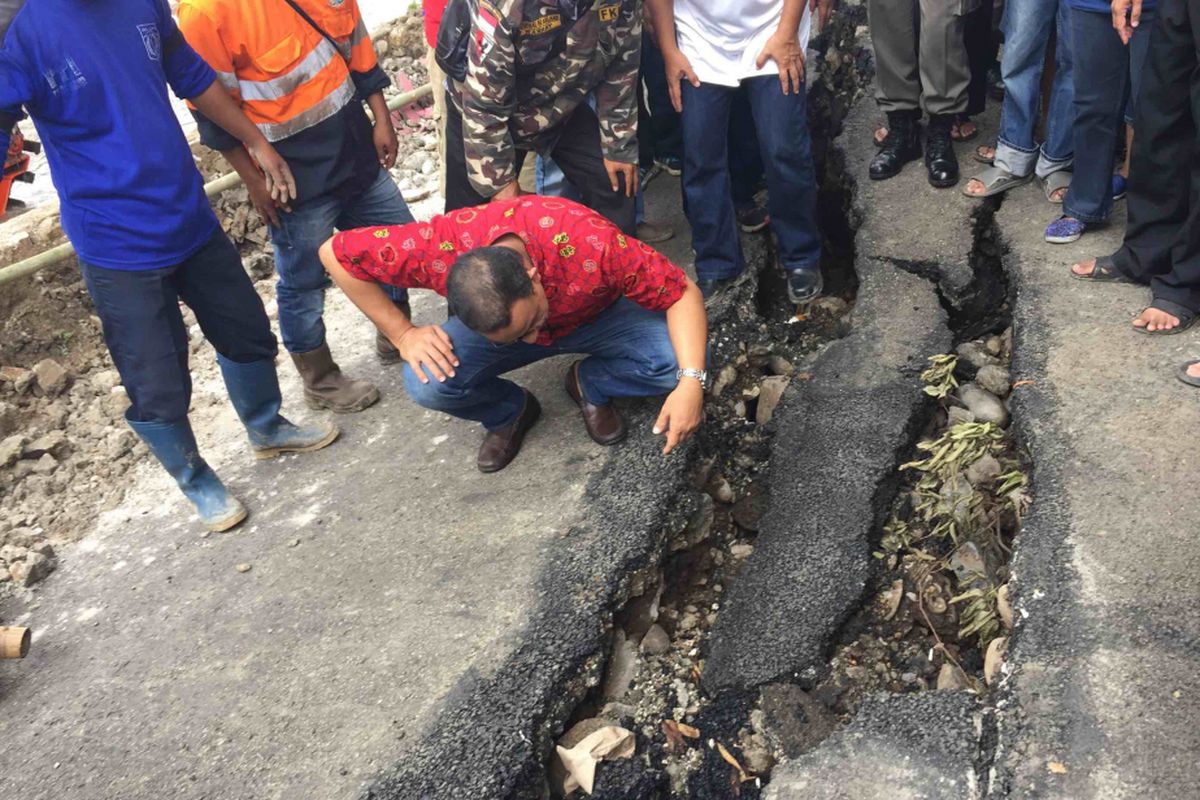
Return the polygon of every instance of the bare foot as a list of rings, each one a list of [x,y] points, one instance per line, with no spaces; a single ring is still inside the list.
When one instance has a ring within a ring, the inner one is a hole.
[[[1181,323],[1179,318],[1158,309],[1148,307],[1132,322],[1133,326],[1151,332],[1166,331],[1178,327]]]
[[[976,148],[976,154],[978,158],[988,162],[994,161],[996,153],[996,148],[993,146],[981,145]]]
[[[882,145],[887,137],[889,131],[886,126],[879,126],[874,133],[874,140],[877,145]]]
[[[1069,188],[1064,187],[1064,188],[1057,189],[1051,193],[1050,197],[1053,203],[1062,203]]]
[[[972,178],[967,182],[965,189],[965,193],[973,197],[982,197],[986,189],[985,185],[979,178]]]
[[[1186,372],[1187,375],[1192,378],[1200,379],[1200,362],[1196,362],[1187,367]]]
[[[1075,263],[1071,269],[1074,274],[1083,277],[1088,277],[1092,276],[1095,270],[1097,259],[1093,258],[1085,261]]]
[[[967,141],[975,137],[978,132],[978,127],[974,121],[968,119],[961,122],[956,122],[952,127],[951,136],[954,141]]]

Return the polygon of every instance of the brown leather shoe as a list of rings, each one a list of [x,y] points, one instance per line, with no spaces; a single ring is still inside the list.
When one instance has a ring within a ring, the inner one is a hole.
[[[607,446],[613,445],[625,438],[627,431],[622,419],[614,407],[610,404],[600,406],[588,402],[583,394],[578,375],[580,362],[575,362],[569,369],[566,376],[565,388],[568,394],[580,407],[587,432],[596,443]]]
[[[378,359],[382,364],[389,365],[399,363],[401,359],[399,351],[382,332],[376,329],[375,342],[375,348]],[[402,311],[408,319],[413,319],[409,300],[395,302],[396,307]]]
[[[306,404],[314,410],[328,409],[336,413],[349,413],[361,411],[377,402],[380,397],[378,389],[369,382],[350,378],[343,374],[333,359],[327,344],[322,344],[318,349],[305,353],[292,353],[291,357],[303,381]]]
[[[536,396],[524,389],[525,404],[517,419],[509,426],[500,430],[487,432],[480,447],[477,458],[477,465],[480,471],[486,473],[496,472],[506,467],[520,451],[524,437],[540,417],[541,408]]]

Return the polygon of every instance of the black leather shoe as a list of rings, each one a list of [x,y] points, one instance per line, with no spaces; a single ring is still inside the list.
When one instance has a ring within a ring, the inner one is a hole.
[[[915,160],[921,156],[919,135],[920,131],[914,114],[910,112],[893,112],[888,114],[888,134],[881,148],[871,161],[869,167],[869,177],[873,180],[884,180],[899,174],[905,164]]]
[[[930,184],[937,188],[945,188],[953,186],[959,181],[960,171],[951,136],[951,130],[954,120],[953,115],[939,115],[931,118],[927,134],[924,158]]]
[[[701,292],[703,297],[706,302],[710,301],[720,293],[738,283],[741,275],[727,279],[705,280],[697,281],[697,285]]]

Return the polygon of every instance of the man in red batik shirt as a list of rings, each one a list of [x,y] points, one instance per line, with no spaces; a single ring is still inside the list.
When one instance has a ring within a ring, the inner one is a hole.
[[[664,455],[691,435],[701,422],[705,371],[707,325],[701,293],[685,273],[649,246],[625,235],[604,217],[579,204],[561,198],[526,196],[452,212],[423,223],[358,229],[337,234],[321,248],[321,258],[334,281],[400,350],[408,393],[419,405],[483,423],[487,431],[476,462],[484,473],[503,469],[518,453],[524,436],[540,416],[540,406],[532,393],[498,376],[536,361],[565,353],[588,354],[568,370],[565,389],[581,408],[588,433],[598,444],[613,445],[626,435],[625,425],[611,403],[614,398],[668,394],[653,429],[667,438]],[[415,326],[386,296],[379,283],[438,292],[448,298],[451,316],[445,325]]]

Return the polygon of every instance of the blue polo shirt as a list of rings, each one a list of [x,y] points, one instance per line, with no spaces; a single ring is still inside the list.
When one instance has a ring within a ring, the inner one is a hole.
[[[203,191],[203,183],[168,97],[167,85],[181,98],[197,97],[216,79],[215,74],[181,37],[164,0],[29,0],[14,16],[0,47],[0,153],[6,152],[13,124],[27,112],[37,128],[61,203],[62,225],[82,260],[100,267],[125,270],[155,269],[178,264],[200,249],[218,229],[218,222]]]

